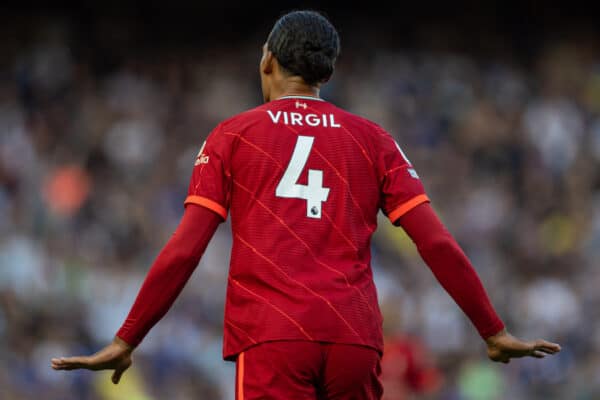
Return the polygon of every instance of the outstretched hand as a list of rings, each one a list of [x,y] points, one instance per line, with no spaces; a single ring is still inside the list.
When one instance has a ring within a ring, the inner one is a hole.
[[[114,370],[112,377],[112,383],[118,384],[123,373],[132,365],[131,353],[134,349],[122,340],[116,337],[113,342],[91,356],[85,356],[67,357],[53,358],[51,361],[52,368],[56,370],[71,370],[78,369],[101,370]]]
[[[511,358],[530,357],[539,358],[543,358],[547,355],[558,353],[561,349],[560,345],[540,339],[533,341],[523,341],[511,335],[505,329],[499,333],[486,339],[488,357],[492,360],[498,362],[509,363]]]

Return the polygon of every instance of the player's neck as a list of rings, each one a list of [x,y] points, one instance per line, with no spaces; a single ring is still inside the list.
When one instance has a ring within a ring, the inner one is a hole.
[[[278,88],[272,94],[271,99],[275,100],[276,99],[287,96],[298,96],[319,97],[319,87],[315,86],[308,85],[302,81],[295,79],[287,79],[282,81]]]

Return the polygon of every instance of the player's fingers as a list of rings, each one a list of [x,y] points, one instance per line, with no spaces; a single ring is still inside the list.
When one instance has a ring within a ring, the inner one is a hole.
[[[56,369],[68,369],[80,367],[82,363],[79,357],[62,357],[58,358],[54,358],[50,361],[52,361],[52,366]]]
[[[114,385],[118,384],[124,371],[125,370],[115,370],[111,379]]]
[[[501,352],[496,352],[492,353],[488,353],[489,358],[493,361],[496,362],[509,363],[510,359],[511,358],[507,355]]]
[[[556,350],[544,347],[540,347],[542,348],[538,348],[535,350],[543,352],[550,355],[555,354],[561,350]]]
[[[70,370],[82,368],[89,368],[89,357],[61,357],[59,358],[53,358],[51,361],[53,369],[60,370]]]
[[[535,341],[535,349],[543,351],[549,354],[553,354],[558,352],[561,350],[561,346],[558,344],[550,342],[540,339],[539,339]]]
[[[118,384],[120,380],[123,373],[129,368],[131,364],[131,359],[127,360],[116,368],[114,373],[113,374],[111,379],[112,379],[113,384]]]
[[[538,350],[536,350],[531,353],[532,358],[533,357],[538,358],[544,358],[546,354],[547,353],[542,352]]]

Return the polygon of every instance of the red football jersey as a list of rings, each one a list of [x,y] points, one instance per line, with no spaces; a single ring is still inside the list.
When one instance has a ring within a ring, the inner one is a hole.
[[[230,359],[254,344],[277,340],[302,340],[365,345],[382,352],[382,321],[370,265],[370,239],[376,228],[379,208],[393,221],[414,207],[428,200],[418,176],[396,142],[380,127],[318,98],[298,96],[287,96],[247,111],[219,124],[208,137],[198,156],[185,202],[207,207],[225,218],[230,212],[233,240],[224,322],[224,358]]]

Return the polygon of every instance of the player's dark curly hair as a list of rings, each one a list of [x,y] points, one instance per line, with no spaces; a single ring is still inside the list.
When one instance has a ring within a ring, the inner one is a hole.
[[[338,33],[328,19],[315,11],[293,11],[282,16],[275,24],[267,40],[267,47],[273,54],[283,68],[293,75],[301,76],[307,84],[314,85],[325,82],[330,78],[334,70],[335,62],[340,50],[340,42]]]

